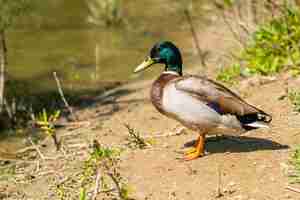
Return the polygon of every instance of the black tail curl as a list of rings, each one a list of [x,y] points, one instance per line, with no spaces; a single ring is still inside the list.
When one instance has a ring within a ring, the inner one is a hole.
[[[240,121],[244,128],[248,130],[255,129],[255,127],[250,127],[246,125],[249,124],[259,121],[267,123],[270,123],[272,120],[272,116],[262,111],[261,111],[258,113],[247,114],[242,116],[237,116],[237,119]]]

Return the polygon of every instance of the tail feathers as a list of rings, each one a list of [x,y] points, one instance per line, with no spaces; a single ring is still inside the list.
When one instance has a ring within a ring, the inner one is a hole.
[[[272,119],[271,115],[267,114],[262,111],[263,112],[258,113],[250,114],[242,116],[239,116],[238,119],[242,125],[246,130],[250,130],[260,128],[269,128],[268,124],[270,123]]]
[[[259,121],[255,121],[257,122],[247,123],[249,124],[244,124],[245,127],[254,128],[269,128],[269,125],[265,122]]]
[[[266,123],[270,123],[272,120],[272,116],[262,111],[261,112],[257,114],[257,117],[259,121],[262,121]]]

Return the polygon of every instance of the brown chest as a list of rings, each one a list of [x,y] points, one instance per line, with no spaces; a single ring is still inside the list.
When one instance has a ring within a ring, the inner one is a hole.
[[[163,74],[153,83],[150,94],[150,98],[152,103],[158,111],[162,113],[163,114],[165,113],[162,104],[163,92],[166,85],[175,79],[179,77],[179,75],[164,73],[166,74]]]

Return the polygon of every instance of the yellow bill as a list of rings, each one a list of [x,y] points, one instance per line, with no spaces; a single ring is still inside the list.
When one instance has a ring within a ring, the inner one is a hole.
[[[144,62],[140,64],[134,71],[134,73],[136,73],[144,70],[148,68],[152,65],[156,63],[155,60],[150,57],[149,57],[144,61],[142,61]]]

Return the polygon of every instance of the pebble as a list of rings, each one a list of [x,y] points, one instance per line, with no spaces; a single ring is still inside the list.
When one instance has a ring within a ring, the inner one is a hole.
[[[223,190],[224,193],[232,194],[237,191],[236,190],[235,188],[232,188],[237,185],[234,181],[229,182],[228,184]]]
[[[230,182],[229,182],[228,186],[232,187],[236,185],[236,183],[232,181]]]

